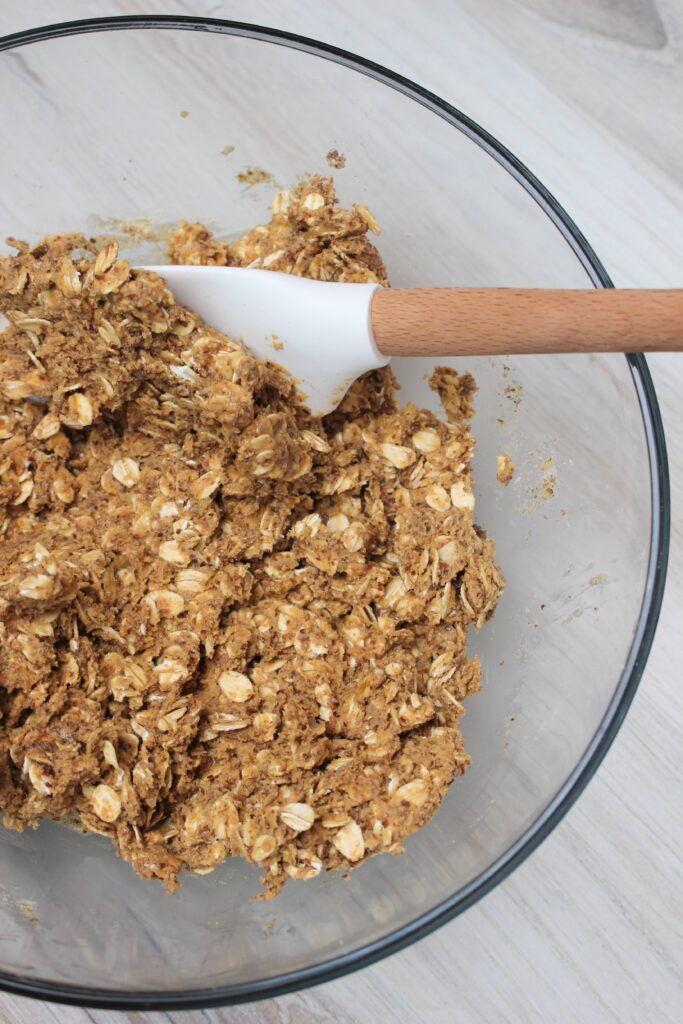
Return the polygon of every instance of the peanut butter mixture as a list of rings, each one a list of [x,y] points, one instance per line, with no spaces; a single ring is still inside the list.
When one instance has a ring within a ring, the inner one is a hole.
[[[47,817],[106,835],[141,877],[161,879],[173,891],[183,867],[204,875],[235,854],[262,866],[267,895],[275,895],[288,878],[312,878],[325,869],[349,869],[375,853],[394,851],[436,812],[451,782],[468,764],[460,729],[463,699],[479,688],[480,666],[467,656],[467,630],[491,616],[504,583],[494,561],[494,543],[473,523],[471,406],[473,380],[442,368],[434,377],[450,419],[398,402],[390,371],[374,371],[355,383],[336,412],[318,421],[299,404],[291,378],[274,364],[264,364],[177,303],[161,278],[118,259],[114,243],[100,250],[79,235],[48,236],[35,246],[12,240],[18,254],[0,259],[0,308],[11,323],[0,336],[0,800],[6,826],[20,830]],[[338,208],[331,180],[313,177],[275,199],[273,219],[230,246],[216,241],[200,224],[182,224],[170,242],[173,262],[269,268],[320,279],[387,282],[382,261],[366,234],[379,228],[365,207]]]

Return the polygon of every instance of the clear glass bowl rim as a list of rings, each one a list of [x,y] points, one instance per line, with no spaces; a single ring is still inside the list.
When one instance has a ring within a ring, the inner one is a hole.
[[[154,992],[124,992],[54,984],[0,973],[0,990],[55,1002],[106,1009],[134,1010],[165,1010],[215,1007],[269,998],[331,980],[371,964],[417,941],[473,905],[524,861],[560,822],[596,771],[619,730],[639,684],[653,642],[664,592],[670,539],[670,485],[664,429],[653,383],[643,354],[626,354],[641,410],[649,461],[652,518],[647,577],[639,618],[630,652],[616,690],[596,733],[573,772],[547,808],[516,843],[464,888],[406,925],[351,952],[305,969],[249,983],[203,990]],[[151,16],[142,15],[85,19],[37,27],[0,38],[0,52],[41,41],[96,32],[149,29],[168,29],[210,32],[269,42],[333,61],[382,83],[416,101],[452,125],[485,151],[518,182],[546,213],[579,260],[595,288],[613,288],[609,275],[577,225],[533,173],[493,136],[458,109],[408,79],[380,65],[339,48],[288,32],[236,21],[188,16]]]

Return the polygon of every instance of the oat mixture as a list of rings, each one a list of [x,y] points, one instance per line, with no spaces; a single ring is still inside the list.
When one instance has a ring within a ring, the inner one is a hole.
[[[276,365],[264,364],[178,304],[157,275],[128,267],[113,243],[100,250],[79,235],[47,237],[33,248],[13,240],[18,254],[0,259],[0,308],[11,322],[0,337],[0,802],[6,826],[20,830],[49,817],[106,835],[140,875],[176,888],[183,867],[203,875],[234,854],[262,866],[267,894],[274,895],[288,878],[311,878],[324,869],[349,869],[379,851],[399,851],[404,838],[427,822],[468,762],[459,728],[464,699],[479,688],[480,666],[467,656],[467,629],[491,616],[502,588],[492,541],[473,523],[471,405],[473,379],[442,368],[433,379],[450,419],[398,402],[390,371],[373,371],[354,385],[336,412],[317,421],[297,402],[292,380]],[[173,262],[265,267],[328,280],[387,282],[382,261],[366,234],[378,227],[365,207],[338,208],[331,180],[313,177],[275,199],[273,220],[231,245],[216,242],[201,224],[183,224],[171,239]]]
[[[516,471],[516,467],[510,456],[506,451],[497,455],[497,471],[496,473],[498,481],[501,485],[507,487],[514,477]]]

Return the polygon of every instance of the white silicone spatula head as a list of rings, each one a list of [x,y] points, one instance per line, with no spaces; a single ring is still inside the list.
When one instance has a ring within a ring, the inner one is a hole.
[[[200,314],[205,322],[233,339],[242,340],[258,358],[280,364],[294,377],[305,403],[314,415],[323,415],[336,407],[353,381],[364,372],[385,365],[390,360],[377,349],[370,326],[370,308],[373,294],[379,286],[374,285],[319,282],[281,273],[251,269],[195,266],[159,266],[147,268],[164,278],[177,301]]]

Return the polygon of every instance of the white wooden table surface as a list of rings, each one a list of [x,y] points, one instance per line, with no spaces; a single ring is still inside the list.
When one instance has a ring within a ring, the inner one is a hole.
[[[384,1024],[523,1022],[594,1024],[683,1021],[683,689],[680,685],[683,601],[683,356],[656,356],[650,362],[667,430],[673,489],[673,534],[667,593],[657,638],[642,684],[623,729],[588,790],[548,840],[521,868],[469,912],[417,945],[377,965],[333,983],[268,1002],[216,1011],[143,1015],[71,1009],[0,995],[0,1022],[41,1024],[55,1020],[68,1024],[178,1021],[289,1024],[377,1022]],[[584,230],[617,285],[683,285],[683,0],[380,0],[325,3],[301,0],[5,0],[0,5],[0,34],[56,21],[118,13],[180,13],[239,19],[291,30],[333,43],[394,68],[459,106],[496,135],[536,172]],[[644,856],[657,870],[641,871]]]

